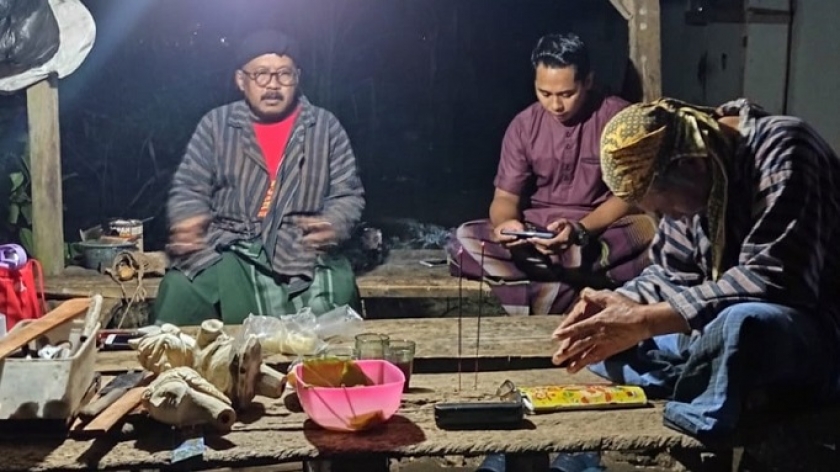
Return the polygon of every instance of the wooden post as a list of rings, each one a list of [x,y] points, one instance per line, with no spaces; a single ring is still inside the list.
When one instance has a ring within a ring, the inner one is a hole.
[[[650,101],[660,98],[662,93],[661,84],[661,40],[660,17],[660,0],[610,0],[613,5],[628,22],[629,44],[629,60],[627,72],[625,76],[624,93],[626,99],[633,101]]]
[[[29,139],[34,255],[40,262],[46,275],[57,275],[64,271],[64,240],[63,217],[62,180],[60,153],[60,139],[57,79],[54,75],[27,88],[27,101],[29,132]]]

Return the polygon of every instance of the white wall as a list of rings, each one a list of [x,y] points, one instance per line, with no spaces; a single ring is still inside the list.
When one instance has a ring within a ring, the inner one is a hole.
[[[662,73],[663,95],[676,98],[696,104],[714,106],[741,96],[743,88],[745,50],[743,46],[744,26],[736,24],[711,24],[704,26],[694,26],[685,24],[686,0],[661,0]]]
[[[781,114],[786,113],[785,102],[785,92],[788,67],[788,39],[789,25],[784,22],[774,24],[746,24],[747,38],[744,78],[743,96],[760,105],[770,113]]]
[[[791,70],[788,91],[788,113],[802,117],[811,123],[828,141],[836,151],[840,151],[840,0],[796,0],[792,40]]]
[[[715,105],[727,100],[743,96],[749,98],[773,113],[786,113],[802,117],[811,123],[836,150],[840,151],[840,0],[794,0],[794,17],[791,40],[790,63],[788,63],[788,26],[784,24],[711,24],[704,26],[685,25],[684,16],[688,2],[684,0],[661,0],[662,18],[662,78],[663,94],[698,104]],[[789,0],[748,0],[753,7],[785,9]],[[705,76],[700,78],[701,63],[705,68]]]

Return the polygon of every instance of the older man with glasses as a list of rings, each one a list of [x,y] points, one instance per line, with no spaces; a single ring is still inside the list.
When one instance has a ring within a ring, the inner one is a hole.
[[[296,44],[280,31],[259,31],[246,38],[237,52],[235,82],[245,99],[213,109],[201,119],[174,176],[167,209],[171,237],[167,249],[172,263],[161,284],[153,310],[154,322],[181,325],[198,324],[207,318],[219,318],[227,323],[240,324],[249,314],[282,315],[310,307],[316,315],[346,303],[358,308],[359,296],[350,262],[336,253],[335,248],[349,237],[364,208],[364,192],[348,136],[334,114],[311,104],[301,93]]]

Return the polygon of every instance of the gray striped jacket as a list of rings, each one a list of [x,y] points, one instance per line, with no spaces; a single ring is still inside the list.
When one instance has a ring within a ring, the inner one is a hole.
[[[191,278],[220,259],[220,253],[237,241],[261,239],[266,249],[274,271],[282,277],[312,277],[316,255],[301,244],[302,233],[295,223],[298,216],[319,215],[331,222],[342,242],[349,237],[364,208],[364,192],[348,136],[336,117],[328,111],[312,105],[305,97],[300,97],[301,110],[292,130],[277,177],[277,186],[269,213],[263,220],[257,216],[270,182],[264,159],[253,129],[253,117],[246,101],[239,101],[213,109],[201,119],[187,147],[186,153],[173,178],[167,209],[169,226],[191,217],[207,215],[212,218],[207,234],[207,248],[184,257],[173,259],[172,266]]]
[[[825,141],[807,124],[798,118],[787,116],[771,116],[739,99],[723,106],[724,114],[740,116],[743,139],[741,147],[729,163],[729,192],[726,220],[726,242],[723,271],[718,281],[711,279],[711,245],[706,233],[705,218],[699,216],[682,220],[663,217],[651,250],[652,264],[618,291],[636,301],[651,303],[666,301],[688,321],[692,328],[700,330],[726,307],[743,302],[768,302],[799,309],[808,316],[816,317],[828,333],[837,333],[840,326],[840,203],[840,160]]]

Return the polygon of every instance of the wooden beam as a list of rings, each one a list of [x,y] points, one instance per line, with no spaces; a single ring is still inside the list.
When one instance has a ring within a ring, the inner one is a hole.
[[[651,101],[661,97],[661,40],[660,17],[660,0],[620,0],[621,4],[631,13],[628,22],[629,44],[629,65],[625,79],[624,94],[626,98],[632,101]]]
[[[64,248],[62,178],[60,154],[60,140],[57,77],[53,76],[31,86],[27,90],[31,184],[34,255],[40,262],[46,275],[58,275],[64,270]]]
[[[629,21],[632,15],[626,4],[625,5],[626,0],[610,0],[610,2],[625,20]]]

